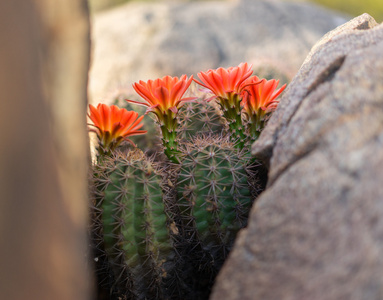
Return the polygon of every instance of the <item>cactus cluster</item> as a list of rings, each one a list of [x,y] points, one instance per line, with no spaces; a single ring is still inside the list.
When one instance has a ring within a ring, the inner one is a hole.
[[[150,157],[138,149],[118,148],[101,150],[93,167],[92,183],[94,199],[92,236],[98,260],[97,268],[107,281],[110,291],[119,299],[207,299],[215,278],[232,247],[238,230],[246,226],[250,209],[265,180],[260,177],[260,165],[249,153],[249,143],[258,136],[269,116],[279,102],[275,99],[283,89],[274,91],[279,82],[262,80],[255,76],[251,77],[251,68],[245,63],[235,68],[223,69],[198,74],[203,83],[197,82],[215,94],[210,99],[193,97],[182,98],[193,78],[184,76],[179,79],[167,76],[159,80],[138,83],[133,86],[147,103],[131,102],[147,106],[147,111],[153,114],[162,134],[164,156],[158,155]],[[136,115],[131,117],[115,108],[109,110],[117,114],[108,117],[103,113],[107,108],[101,107],[98,118],[91,114],[90,118],[94,121],[98,136],[105,136],[119,143],[129,136],[144,133],[139,131],[141,118],[135,121]],[[257,119],[257,127],[247,126]],[[114,129],[110,132],[103,132],[103,128]]]

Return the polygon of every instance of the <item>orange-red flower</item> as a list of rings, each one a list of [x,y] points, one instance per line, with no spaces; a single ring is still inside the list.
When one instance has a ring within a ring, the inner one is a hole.
[[[205,72],[201,72],[197,74],[201,82],[196,80],[194,81],[210,90],[215,95],[206,101],[217,99],[224,117],[227,121],[231,132],[231,138],[235,143],[236,147],[243,149],[247,137],[245,134],[241,116],[242,112],[242,97],[241,93],[248,84],[255,84],[251,83],[246,84],[245,81],[253,74],[252,67],[253,66],[246,63],[242,63],[235,67],[231,67],[227,69],[221,68],[214,70],[209,70]]]
[[[243,109],[246,115],[258,114],[262,114],[264,115],[274,111],[278,107],[279,102],[276,98],[282,93],[286,86],[286,84],[281,87],[280,89],[276,89],[279,83],[279,80],[271,79],[273,80],[268,80],[264,79],[260,80],[257,76],[253,76],[246,82],[247,86],[245,91],[243,91]]]
[[[246,81],[246,89],[242,92],[243,100],[243,111],[246,118],[251,135],[256,138],[258,137],[260,132],[265,125],[266,117],[276,109],[279,103],[278,96],[282,93],[286,86],[286,84],[277,90],[279,80],[271,79],[273,80],[268,80],[264,79],[260,80],[257,76],[253,76]]]
[[[141,122],[143,116],[139,117],[137,112],[127,110],[123,108],[119,108],[115,105],[109,106],[105,104],[98,104],[97,108],[92,105],[89,105],[90,112],[88,116],[93,122],[95,129],[90,130],[97,133],[102,150],[106,152],[114,150],[124,139],[134,145],[134,143],[129,139],[127,137],[146,133],[147,131],[143,130],[139,130],[143,125]]]
[[[163,136],[162,140],[164,145],[165,153],[173,162],[178,163],[180,151],[178,151],[177,132],[178,122],[176,117],[179,110],[185,102],[195,100],[197,97],[182,98],[184,94],[190,85],[193,79],[193,75],[188,79],[186,75],[182,75],[180,78],[176,77],[166,76],[161,79],[142,81],[133,84],[133,87],[136,91],[147,103],[141,102],[126,99],[129,102],[148,107],[146,113],[152,112],[157,116],[157,120],[160,126]]]
[[[190,85],[193,79],[193,75],[188,79],[186,75],[184,75],[179,78],[177,77],[166,76],[161,79],[149,80],[146,82],[140,80],[138,83],[134,83],[133,87],[135,90],[147,103],[130,100],[125,101],[148,107],[147,113],[151,111],[157,114],[160,119],[163,114],[167,114],[170,111],[176,114],[180,108],[185,102],[195,100],[195,97],[187,98],[182,98],[182,97]]]
[[[231,99],[234,95],[238,95],[244,87],[243,82],[251,76],[253,72],[252,70],[252,66],[246,63],[242,63],[235,67],[231,67],[227,69],[221,68],[214,70],[209,70],[205,72],[201,72],[197,74],[201,82],[194,79],[194,81],[208,89],[212,92],[215,96],[208,100],[211,100],[218,97],[226,99]]]

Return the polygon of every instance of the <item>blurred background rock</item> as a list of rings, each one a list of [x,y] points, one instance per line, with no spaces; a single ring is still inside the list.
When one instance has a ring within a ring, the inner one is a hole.
[[[310,1],[341,12],[344,12],[349,14],[355,16],[359,15],[365,12],[369,13],[372,16],[379,22],[383,21],[383,1],[373,0],[366,0],[362,1],[358,0],[305,0]],[[128,2],[132,2],[132,0],[89,0],[90,6],[92,12],[97,12],[103,10]],[[150,2],[150,0],[140,0],[143,2]],[[159,2],[157,1],[151,1],[154,2]]]
[[[124,99],[141,100],[131,86],[135,81],[159,78],[166,75],[177,76],[184,74],[196,76],[198,72],[221,67],[235,66],[242,62],[252,63],[254,71],[259,77],[280,79],[280,85],[290,82],[299,69],[312,47],[323,35],[351,19],[353,15],[365,11],[378,18],[383,18],[383,4],[373,0],[359,1],[327,1],[335,10],[316,4],[327,0],[299,1],[277,0],[252,0],[156,1],[144,0],[138,1],[116,0],[89,0],[92,13],[92,57],[88,90],[90,103],[94,104],[101,103],[114,104],[139,111],[140,107],[127,107]],[[156,143],[150,139],[155,135],[151,134],[146,137],[132,137],[140,147]],[[152,122],[147,115],[145,129],[152,129]]]
[[[281,84],[289,82],[298,70],[314,43],[329,31],[351,19],[351,15],[333,11],[306,1],[255,0],[185,1],[136,1],[116,0],[89,0],[93,9],[92,36],[93,48],[91,69],[89,79],[89,94],[91,103],[113,103],[116,99],[131,98],[135,100],[139,99],[132,88],[132,83],[141,80],[153,79],[167,75],[175,76],[196,74],[201,71],[223,67],[235,66],[242,62],[252,63],[255,73],[260,77],[281,79]]]

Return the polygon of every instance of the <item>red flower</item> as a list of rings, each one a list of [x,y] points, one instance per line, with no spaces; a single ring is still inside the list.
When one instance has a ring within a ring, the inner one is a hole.
[[[218,97],[226,99],[231,99],[234,95],[238,95],[244,87],[243,82],[253,74],[252,65],[248,65],[247,63],[242,63],[236,67],[231,67],[227,69],[221,68],[214,70],[209,70],[205,72],[201,72],[197,74],[201,82],[194,80],[194,81],[210,90],[210,91],[216,95],[208,101]]]
[[[194,100],[198,97],[182,98],[182,97],[190,85],[193,79],[193,75],[188,79],[186,75],[184,75],[179,78],[177,77],[166,76],[161,79],[151,80],[147,82],[140,81],[133,84],[133,87],[140,96],[146,100],[146,103],[126,99],[126,101],[148,107],[146,113],[152,112],[157,116],[157,120],[160,126],[163,138],[164,151],[168,158],[178,164],[180,152],[178,151],[177,132],[178,122],[176,117],[179,110],[185,102]]]
[[[138,113],[132,111],[128,111],[123,108],[121,109],[114,105],[110,106],[103,104],[98,104],[97,108],[92,105],[89,105],[90,111],[89,117],[96,128],[90,130],[96,132],[100,142],[100,145],[104,151],[109,151],[114,149],[124,140],[129,142],[134,145],[134,144],[131,140],[127,138],[129,136],[145,134],[148,131],[142,130],[138,130],[144,125],[140,123],[144,116],[138,117]]]
[[[278,107],[279,101],[275,99],[282,93],[286,86],[286,84],[281,87],[280,89],[276,89],[279,83],[279,80],[271,79],[273,80],[268,80],[264,79],[260,80],[257,76],[253,76],[248,80],[246,82],[246,90],[242,92],[243,96],[243,107],[244,113],[248,115],[248,116],[256,114],[263,116],[274,111]]]
[[[186,75],[184,75],[179,78],[177,77],[166,76],[161,79],[149,80],[146,82],[140,80],[138,83],[134,83],[133,87],[140,96],[145,99],[147,103],[140,102],[126,99],[126,101],[148,107],[147,113],[151,111],[157,114],[160,120],[162,119],[162,115],[166,114],[170,111],[176,114],[180,108],[185,102],[195,100],[195,97],[187,98],[181,98],[190,85],[193,79],[193,75],[188,79]]]
[[[199,84],[210,90],[215,95],[206,101],[217,99],[225,119],[226,119],[231,132],[231,138],[235,143],[236,147],[242,149],[244,146],[247,138],[245,134],[241,116],[242,112],[242,97],[241,93],[248,84],[256,84],[252,83],[245,84],[245,81],[253,74],[252,65],[248,65],[247,63],[242,63],[236,67],[231,67],[227,69],[221,68],[198,73],[198,76],[201,82],[194,80]]]
[[[248,131],[252,140],[256,140],[259,136],[266,123],[268,117],[278,106],[279,102],[276,98],[280,95],[285,88],[286,84],[279,89],[277,87],[280,81],[275,79],[269,80],[264,79],[260,80],[257,76],[253,76],[244,83],[247,85],[246,90],[242,91],[243,103],[243,112],[246,120]]]

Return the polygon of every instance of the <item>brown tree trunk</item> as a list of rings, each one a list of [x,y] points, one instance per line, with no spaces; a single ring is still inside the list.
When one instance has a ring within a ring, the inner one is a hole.
[[[48,300],[89,299],[89,284],[86,258],[87,190],[87,167],[89,159],[86,129],[86,90],[90,48],[89,35],[89,20],[86,0],[14,0],[0,2],[0,192],[0,299],[19,300],[25,299]]]

